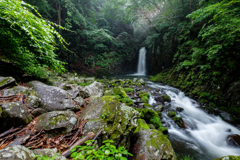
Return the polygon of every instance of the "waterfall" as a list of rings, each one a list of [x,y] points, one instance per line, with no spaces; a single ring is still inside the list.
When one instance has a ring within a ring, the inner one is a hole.
[[[142,47],[139,52],[139,56],[138,65],[137,75],[145,75],[146,73],[146,51],[145,47]]]

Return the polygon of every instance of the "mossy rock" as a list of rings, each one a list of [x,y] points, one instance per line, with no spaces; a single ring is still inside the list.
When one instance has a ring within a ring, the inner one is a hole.
[[[158,130],[162,132],[164,134],[168,134],[168,129],[165,127],[159,127],[159,129]]]
[[[160,158],[166,160],[176,160],[177,157],[176,156],[172,146],[170,142],[167,138],[161,131],[154,129],[148,129],[150,130],[145,130],[135,133],[135,136],[137,139],[136,143],[133,145],[138,146],[137,154],[136,152],[134,159],[142,159],[144,156],[144,159],[151,160],[160,160]]]
[[[220,158],[214,159],[217,160],[240,160],[240,156],[239,156],[227,155],[229,156],[225,156]]]
[[[104,92],[104,96],[110,96],[114,95],[113,89],[109,89],[111,90],[107,90]]]
[[[133,104],[133,100],[129,98],[123,98],[121,101],[121,102],[127,104],[125,105],[132,106]]]
[[[150,94],[148,92],[144,91],[140,91],[139,93],[139,97],[145,97],[150,98]]]
[[[132,88],[124,88],[125,92],[130,93],[134,93],[134,89]]]
[[[148,124],[149,128],[151,129],[155,129],[155,126],[152,124]]]
[[[157,128],[161,127],[162,125],[160,118],[158,114],[157,112],[156,114],[156,112],[152,110],[147,108],[142,108],[144,109],[140,109],[141,118],[142,118],[147,122],[152,124]]]
[[[171,102],[171,100],[170,96],[166,95],[161,95],[161,96],[165,102]]]
[[[176,112],[172,111],[169,111],[168,114],[169,117],[173,117],[176,116]]]
[[[147,96],[143,96],[142,98],[141,96],[141,102],[146,103],[148,103],[149,99]]]
[[[113,91],[115,95],[120,95],[122,99],[123,98],[128,98],[128,97],[125,91],[122,87],[115,87]]]
[[[173,119],[175,123],[177,123],[179,127],[182,127],[181,121],[182,119],[182,117],[179,117],[175,116],[171,118]]]
[[[152,106],[150,104],[146,103],[144,103],[143,106],[145,107],[152,108]]]
[[[148,125],[144,119],[138,119],[137,124],[138,122],[138,125],[135,131],[133,132],[135,133],[143,130],[150,129]]]

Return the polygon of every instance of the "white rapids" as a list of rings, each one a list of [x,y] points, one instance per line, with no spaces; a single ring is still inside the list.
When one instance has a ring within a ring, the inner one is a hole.
[[[240,156],[240,148],[235,147],[228,145],[226,140],[229,135],[238,134],[240,135],[240,130],[228,123],[224,121],[218,116],[210,115],[204,112],[199,106],[196,101],[184,95],[184,93],[177,89],[169,86],[155,83],[151,82],[148,82],[148,86],[155,89],[159,89],[164,90],[166,94],[170,96],[172,100],[171,104],[171,108],[180,107],[185,110],[177,114],[182,117],[184,121],[189,127],[188,129],[184,129],[180,128],[172,123],[168,123],[169,134],[172,144],[180,148],[181,153],[181,147],[186,149],[190,149],[199,155],[195,159],[209,160],[222,157],[228,155],[236,155]],[[153,104],[156,101],[151,97],[149,103]],[[167,118],[166,112],[163,117]]]

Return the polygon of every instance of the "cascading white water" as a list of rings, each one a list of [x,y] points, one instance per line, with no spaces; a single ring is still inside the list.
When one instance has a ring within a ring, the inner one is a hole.
[[[145,47],[142,47],[139,52],[139,56],[138,65],[137,75],[145,75],[146,73],[146,51]]]
[[[163,89],[166,93],[166,94],[170,96],[172,100],[171,104],[171,108],[180,107],[184,109],[184,111],[177,114],[182,117],[184,121],[189,127],[188,129],[182,129],[176,126],[176,124],[167,116],[167,112],[164,113],[163,116],[167,122],[166,118],[170,119],[168,124],[169,132],[171,139],[172,144],[179,147],[181,153],[184,149],[187,150],[194,150],[194,155],[199,154],[193,159],[209,160],[217,158],[228,155],[240,155],[240,148],[235,147],[228,145],[226,140],[229,135],[238,134],[240,135],[240,130],[233,126],[225,122],[218,116],[209,115],[199,108],[198,104],[193,100],[185,96],[184,93],[175,88],[158,84],[151,82],[147,85],[152,88],[159,89]],[[155,103],[152,99],[149,103]]]

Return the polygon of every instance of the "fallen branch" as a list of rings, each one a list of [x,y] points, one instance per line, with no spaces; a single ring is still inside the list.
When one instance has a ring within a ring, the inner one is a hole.
[[[20,127],[13,129],[13,127],[7,131],[3,132],[5,133],[0,134],[0,138],[5,136],[5,135],[18,131],[16,130],[20,130],[22,127],[21,125]]]
[[[86,136],[79,140],[72,146],[64,152],[63,151],[62,156],[67,157],[69,156],[72,149],[77,146],[80,145],[84,144],[85,141],[90,140],[93,138],[94,138],[95,134],[93,132],[89,132]]]

